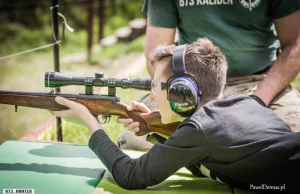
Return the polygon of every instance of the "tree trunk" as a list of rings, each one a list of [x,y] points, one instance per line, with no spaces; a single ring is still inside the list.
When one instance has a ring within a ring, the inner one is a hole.
[[[87,43],[88,42],[87,46],[88,46],[87,54],[87,58],[90,63],[91,51],[92,51],[93,39],[93,5],[94,1],[93,0],[89,0],[88,3],[88,39]]]

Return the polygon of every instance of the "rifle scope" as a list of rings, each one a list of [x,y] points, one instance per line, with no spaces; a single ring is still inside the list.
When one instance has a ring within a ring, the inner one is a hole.
[[[45,87],[60,87],[70,85],[77,85],[103,87],[119,87],[124,89],[131,88],[142,90],[151,90],[151,79],[149,78],[137,78],[133,79],[125,78],[118,79],[114,78],[103,78],[103,73],[97,73],[96,72],[95,77],[75,77],[67,76],[57,72],[46,72],[45,75]]]

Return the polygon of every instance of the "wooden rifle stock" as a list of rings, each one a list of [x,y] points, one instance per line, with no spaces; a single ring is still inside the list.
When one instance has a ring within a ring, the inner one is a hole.
[[[0,91],[0,104],[7,104],[11,105],[29,107],[42,109],[46,109],[54,111],[64,110],[68,109],[67,107],[59,104],[55,101],[55,96],[61,96],[68,99],[76,102],[82,104],[87,107],[91,114],[96,115],[110,116],[111,115],[119,116],[125,118],[131,118],[135,121],[140,123],[140,130],[135,134],[140,136],[152,132],[159,133],[164,135],[169,136],[174,132],[179,124],[178,122],[174,123],[166,124],[161,123],[161,116],[159,111],[154,111],[148,114],[144,115],[140,115],[141,113],[137,111],[128,111],[125,104],[121,102],[119,102],[119,98],[117,96],[95,95],[74,94],[46,93],[22,92],[4,91]]]

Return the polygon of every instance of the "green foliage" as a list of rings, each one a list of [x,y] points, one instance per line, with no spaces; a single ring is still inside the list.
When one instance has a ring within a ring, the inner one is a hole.
[[[0,50],[0,56],[8,55],[52,43],[52,35],[51,26],[45,27],[40,29],[30,30],[23,26],[18,24],[11,24],[7,25],[6,32],[7,30],[7,35],[0,33],[0,39],[1,43]],[[143,51],[144,43],[144,37],[142,36],[133,41],[130,44],[126,43],[119,43],[113,46],[103,49],[101,53],[95,52],[93,54],[93,62],[98,61],[104,58],[114,58],[119,55],[131,52]],[[75,52],[86,52],[86,47],[87,35],[85,31],[81,30],[79,31],[75,30],[75,32],[71,33],[67,31],[65,33],[65,40],[61,44],[60,51],[62,55]],[[105,28],[107,32],[114,32],[114,29],[119,25],[123,25],[122,22],[125,24],[125,21],[120,21],[118,22],[112,23],[112,25],[106,25]],[[48,48],[32,53],[26,54],[26,56],[21,56],[25,58],[30,58],[38,52],[41,53],[52,52],[52,48]],[[118,17],[114,17],[116,21]]]
[[[299,92],[300,90],[300,74],[293,80],[294,81],[290,84],[297,89]]]
[[[127,16],[129,19],[133,19],[139,17],[141,17],[141,13],[142,7],[144,1],[137,0],[133,0],[132,2],[126,4],[126,6],[125,10],[123,14]]]
[[[48,44],[53,42],[51,24],[51,13],[50,11],[51,1],[42,1],[30,0],[26,1],[20,0],[13,0],[9,1],[0,1],[0,27],[1,31],[0,36],[0,56],[3,56],[41,46]],[[75,29],[74,33],[65,32],[65,37],[66,39],[62,46],[61,52],[64,54],[72,52],[86,52],[87,40],[87,1],[71,0],[66,0],[62,1],[59,1],[59,10],[67,19],[69,25]],[[142,0],[133,0],[127,1],[121,0],[117,0],[115,8],[111,6],[111,1],[106,1],[106,18],[104,30],[104,35],[107,36],[113,34],[119,27],[127,26],[130,21],[138,17],[142,17],[141,10],[143,2]],[[96,0],[94,3],[94,43],[98,43],[98,17],[97,15],[99,6]],[[40,52],[49,52],[46,50],[41,50]],[[60,35],[61,33],[61,24],[60,27]]]
[[[65,33],[65,39],[63,43],[61,43],[61,47],[60,51],[62,55],[75,52],[86,52],[86,47],[87,35],[85,31],[81,30],[80,31],[76,31],[72,33],[67,31]]]
[[[91,58],[92,64],[98,64],[102,61],[108,58],[113,59],[117,58],[118,56],[127,54],[133,52],[143,52],[144,48],[144,46],[145,36],[142,36],[138,38],[129,43],[118,43],[112,46],[106,47],[99,51],[94,51],[92,54],[92,60]]]
[[[6,26],[6,30],[5,35],[1,33],[0,38],[1,43],[0,50],[0,55],[3,55],[10,54],[22,51],[41,46],[45,45],[47,42],[50,43],[52,42],[50,38],[48,37],[51,37],[51,31],[49,30],[44,29],[36,30],[32,31],[23,26],[19,24],[10,24]]]
[[[124,26],[127,26],[129,21],[128,19],[119,15],[114,15],[108,18],[107,19],[106,24],[108,24],[109,25],[105,25],[104,32],[104,36],[108,36],[109,35],[114,34],[117,29]],[[98,28],[93,28],[96,29]]]
[[[15,23],[27,26],[30,28],[34,27],[37,28],[43,26],[43,20],[40,19],[40,15],[41,11],[39,11],[40,9],[45,10],[47,9],[48,12],[50,12],[50,7],[51,1],[46,1],[26,0],[27,1],[19,0],[2,1],[4,0],[0,1],[0,13],[1,23],[3,20],[4,24],[11,23]],[[46,13],[44,11],[42,14]]]

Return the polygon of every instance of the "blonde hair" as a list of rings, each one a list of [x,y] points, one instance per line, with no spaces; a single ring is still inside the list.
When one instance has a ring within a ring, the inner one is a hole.
[[[217,99],[221,99],[222,95],[226,81],[227,65],[226,58],[217,46],[214,45],[209,39],[205,38],[200,38],[191,44],[186,48],[185,55],[185,68],[187,72],[194,75],[200,91],[202,91],[202,97],[201,95],[202,102],[206,102]],[[172,60],[173,54],[176,48],[176,45],[162,45],[158,46],[151,56],[151,65],[157,65],[157,63],[163,61],[167,61],[167,64],[162,73],[164,76],[168,77],[172,76],[173,72],[172,67]]]

